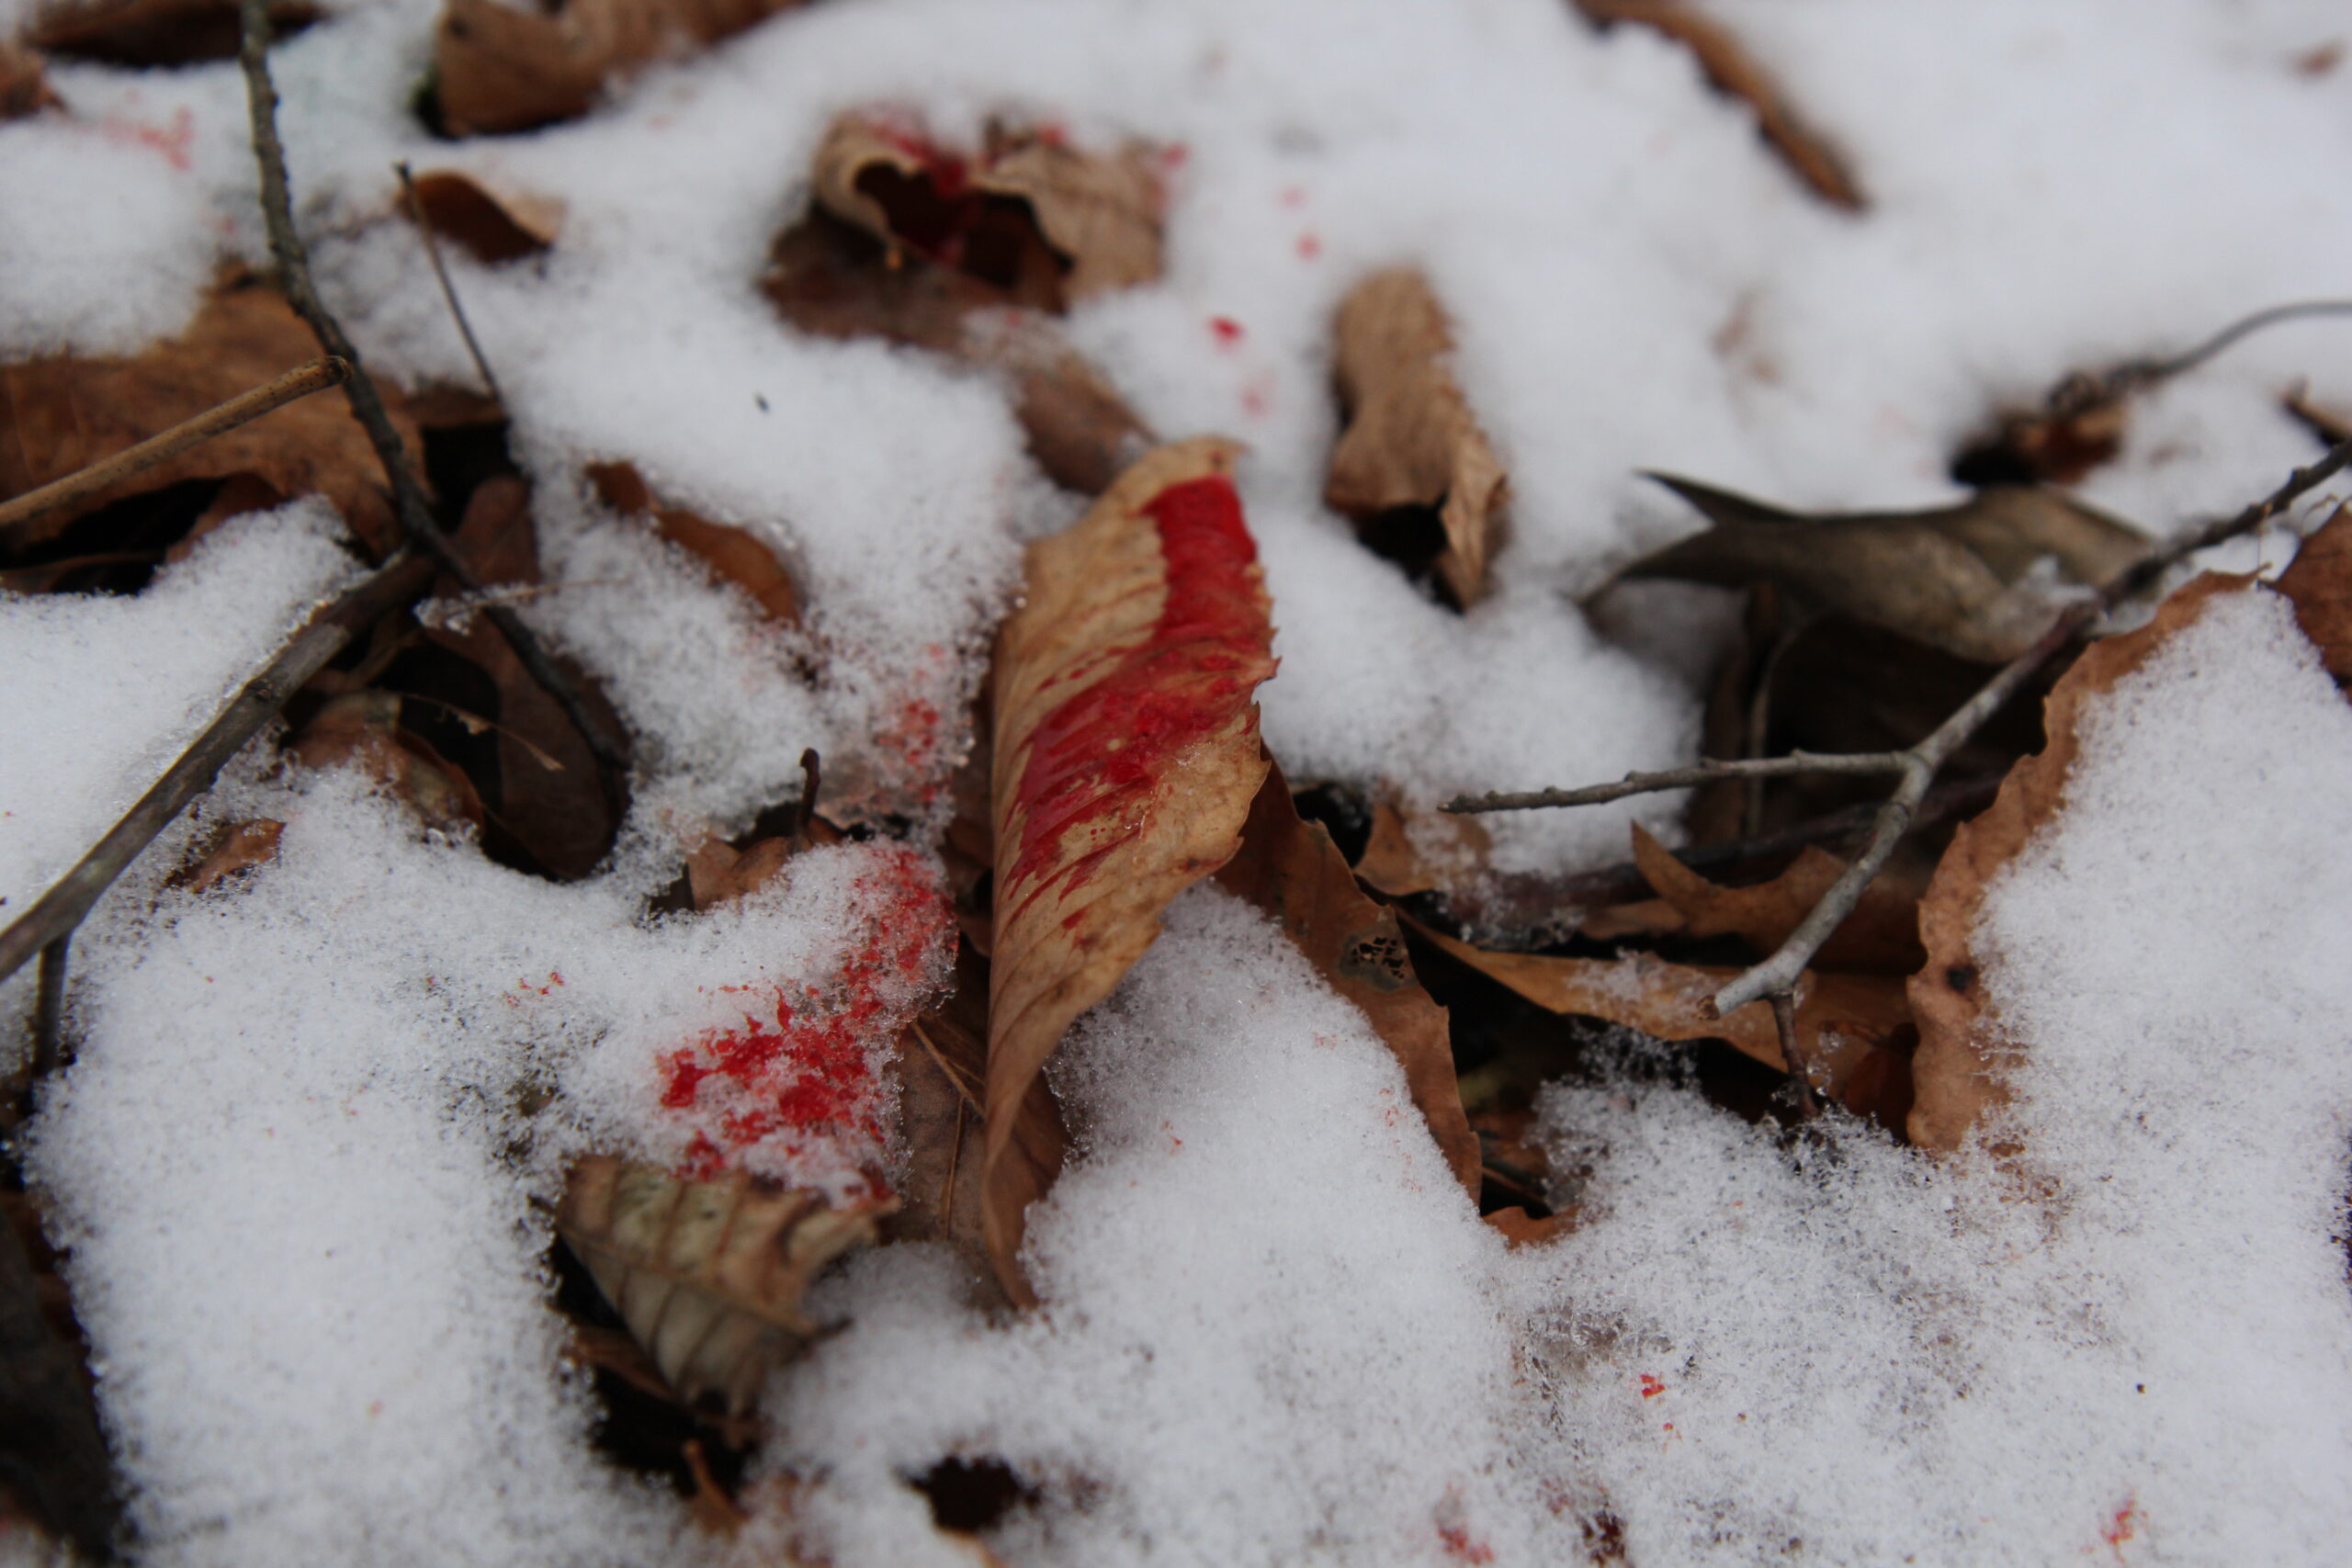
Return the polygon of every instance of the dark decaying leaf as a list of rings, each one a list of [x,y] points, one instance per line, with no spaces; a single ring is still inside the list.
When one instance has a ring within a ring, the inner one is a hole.
[[[577,117],[589,109],[608,85],[616,85],[643,66],[721,40],[801,0],[568,0],[554,9],[525,8],[490,0],[449,0],[435,34],[435,81],[442,126],[456,136],[519,131]]]
[[[1001,632],[995,668],[992,795],[996,853],[984,1183],[989,1250],[1009,1296],[1034,1300],[1016,1261],[1026,1208],[1050,1186],[1063,1154],[1060,1119],[1042,1070],[1073,1019],[1106,996],[1156,937],[1166,904],[1233,857],[1268,766],[1258,738],[1255,686],[1272,673],[1269,606],[1254,547],[1229,477],[1235,446],[1205,437],[1157,450],[1122,476],[1075,526],[1028,547],[1025,602]]]
[[[2291,602],[2301,630],[2320,650],[2325,666],[2340,685],[2352,683],[2352,508],[2339,507],[2322,527],[2303,541],[2295,558],[2278,580],[2278,588]]]
[[[828,1264],[854,1247],[870,1244],[893,1201],[869,1198],[836,1209],[817,1193],[780,1190],[741,1173],[708,1181],[684,1180],[657,1167],[600,1156],[582,1159],[571,1173],[557,1217],[558,1230],[675,1391],[690,1404],[712,1397],[729,1415],[741,1416],[754,1407],[767,1374],[799,1352],[818,1331],[800,1307],[808,1284]]]
[[[418,171],[412,180],[417,208],[435,232],[457,243],[484,263],[496,264],[542,253],[551,246],[560,229],[565,208],[560,200],[522,190],[493,186],[481,176],[455,169]]]
[[[62,1295],[45,1300],[45,1286],[62,1291],[35,1210],[20,1192],[0,1192],[0,1538],[31,1562],[70,1560],[46,1551],[17,1525],[18,1510],[58,1540],[73,1543],[79,1561],[107,1562],[115,1540],[121,1507],[119,1486],[100,1429],[83,1348]]]
[[[0,122],[21,118],[59,104],[59,100],[47,84],[42,57],[38,51],[6,39],[0,39]]]
[[[243,277],[216,288],[185,332],[130,358],[51,357],[0,366],[0,495],[14,495],[69,475],[241,394],[318,355],[315,340],[277,290],[257,279]],[[374,451],[341,395],[327,393],[302,399],[154,466],[78,505],[28,520],[0,543],[17,547],[56,536],[79,516],[131,494],[156,491],[181,481],[252,475],[280,498],[321,492],[336,505],[355,533],[379,555],[390,546],[394,529]],[[419,436],[395,389],[382,388],[393,425],[414,454]]]
[[[662,536],[698,558],[718,580],[737,586],[778,625],[793,626],[799,620],[799,595],[791,575],[771,547],[745,529],[713,522],[685,509],[661,502],[634,466],[624,461],[592,464],[586,472],[600,499],[618,512],[649,517]]]
[[[1446,596],[1459,608],[1476,603],[1487,591],[1490,559],[1499,542],[1507,485],[1503,468],[1451,372],[1453,340],[1444,313],[1426,277],[1413,269],[1376,272],[1351,290],[1337,313],[1334,369],[1345,423],[1328,471],[1324,496],[1330,507],[1354,519],[1367,542],[1411,568],[1433,571]]]
[[[1969,660],[2001,664],[2025,649],[2052,624],[2069,595],[2103,586],[2146,556],[2148,541],[2125,525],[2055,492],[2026,487],[1993,487],[1958,505],[1921,512],[1797,514],[1690,479],[1653,475],[1708,517],[1708,530],[1634,564],[1625,576],[1670,578],[1735,586],[1770,581],[1811,608],[1841,614]]]
[[[69,0],[68,4],[44,8],[28,33],[26,41],[51,54],[133,67],[173,66],[233,59],[241,39],[237,0]],[[308,0],[274,0],[267,8],[275,37],[285,38],[317,21],[322,11]]]

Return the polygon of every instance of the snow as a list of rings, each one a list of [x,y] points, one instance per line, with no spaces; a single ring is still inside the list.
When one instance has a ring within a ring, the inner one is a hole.
[[[557,198],[565,224],[545,257],[451,266],[507,396],[550,582],[521,613],[600,679],[637,740],[637,807],[608,865],[561,888],[501,870],[336,781],[271,772],[260,749],[110,897],[76,946],[78,1063],[44,1099],[31,1164],[62,1237],[146,1562],[604,1562],[691,1557],[677,1505],[599,1460],[546,1302],[547,1199],[583,1148],[682,1158],[697,1123],[660,1101],[662,1062],[761,997],[839,979],[876,922],[876,847],[829,851],[739,908],[646,921],[682,846],[792,794],[803,747],[824,752],[830,796],[930,831],[1024,542],[1075,514],[1030,466],[996,384],[908,350],[807,339],[775,319],[754,285],[835,112],[888,103],[967,141],[991,114],[1053,118],[1082,146],[1142,137],[1174,150],[1165,279],[1087,302],[1067,329],[1158,431],[1234,434],[1280,631],[1264,732],[1287,771],[1405,798],[1599,779],[1688,756],[1724,597],[1658,583],[1575,600],[1698,521],[1637,471],[1672,468],[1794,505],[1934,505],[1960,445],[2069,371],[2184,346],[2246,310],[2338,291],[2352,223],[2314,170],[2346,151],[2352,73],[2297,67],[2344,24],[2316,0],[1717,2],[1870,195],[1859,216],[1811,198],[1677,47],[1636,28],[1593,33],[1560,1],[827,0],[636,79],[586,120],[527,136],[437,142],[406,111],[430,52],[430,0],[372,0],[336,11],[275,54],[298,204],[329,298],[379,370],[408,385],[474,379],[413,234],[392,213],[396,158]],[[2346,1134],[2346,711],[2272,604],[2226,601],[2098,707],[2067,807],[1988,902],[1985,983],[2032,1051],[2018,1087],[2026,1168],[1923,1161],[1849,1127],[1795,1144],[1724,1116],[1645,1056],[1545,1101],[1556,1169],[1590,1165],[1583,1227],[1550,1248],[1506,1253],[1447,1183],[1380,1046],[1256,917],[1205,891],[1075,1042],[1060,1083],[1085,1112],[1084,1150],[1030,1232],[1045,1312],[1003,1323],[967,1307],[954,1265],[922,1247],[858,1258],[825,1298],[849,1325],[780,1384],[785,1430],[764,1462],[816,1475],[796,1526],[846,1564],[955,1560],[902,1481],[949,1455],[1002,1458],[1040,1490],[993,1538],[1005,1562],[1566,1562],[1619,1530],[1634,1562],[2329,1561],[2345,1529],[2348,1341],[2339,1229]],[[13,914],[92,841],[348,565],[318,502],[233,523],[137,598],[0,598],[0,892]],[[0,357],[131,351],[187,321],[219,264],[264,260],[234,66],[139,72],[51,62],[67,110],[0,126]],[[1321,507],[1331,310],[1367,269],[1422,265],[1456,319],[1458,377],[1512,475],[1495,596],[1465,616],[1430,603]],[[2268,332],[2136,403],[2122,453],[2082,493],[2162,535],[2260,494],[2312,449],[2278,395],[2352,408],[2342,321]],[[583,465],[625,458],[662,496],[770,542],[807,594],[805,623],[784,629],[586,491]],[[1548,873],[1622,856],[1629,817],[1671,831],[1671,799],[1497,823],[1494,866]],[[199,898],[161,886],[204,832],[255,814],[288,822],[278,863]],[[767,1149],[770,1173],[847,1190],[872,1148]]]

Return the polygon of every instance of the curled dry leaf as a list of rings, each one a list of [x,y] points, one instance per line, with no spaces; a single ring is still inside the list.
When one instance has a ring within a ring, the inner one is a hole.
[[[1683,918],[1678,934],[1692,938],[1736,934],[1763,958],[1778,949],[1847,869],[1847,862],[1815,846],[1806,845],[1789,867],[1766,884],[1738,887],[1721,886],[1686,866],[1638,822],[1632,829],[1634,862],[1652,886]],[[1882,874],[1864,891],[1854,910],[1816,953],[1815,963],[1825,970],[1908,976],[1925,960],[1917,932],[1917,897]]]
[[[2104,586],[2147,555],[2148,541],[2126,525],[2054,492],[2028,487],[1992,487],[1956,506],[1920,512],[1798,514],[1690,480],[1657,473],[1652,476],[1708,516],[1711,528],[1634,564],[1625,576],[1670,578],[1735,586],[1770,581],[1812,608],[1838,613],[1969,660],[2002,664],[2024,650],[2052,624],[2068,598]]]
[[[0,38],[0,123],[27,116],[47,107],[57,107],[60,101],[47,84],[43,59],[38,51],[10,40]]]
[[[449,0],[436,31],[433,62],[442,127],[456,136],[520,131],[576,117],[587,111],[608,83],[616,84],[643,66],[725,39],[801,0],[570,0],[554,9],[523,8],[491,0]]]
[[[1134,144],[1113,156],[1082,152],[1051,130],[1009,132],[992,127],[983,151],[971,157],[940,147],[911,127],[874,116],[852,114],[836,120],[818,152],[813,171],[814,195],[820,207],[881,242],[990,284],[1011,301],[1057,310],[1101,292],[1150,281],[1161,274],[1162,198],[1148,149]]]
[[[785,1190],[739,1173],[706,1181],[684,1179],[655,1167],[597,1155],[584,1159],[571,1171],[557,1216],[558,1230],[674,1390],[690,1404],[713,1395],[728,1414],[741,1416],[754,1407],[767,1373],[797,1354],[818,1332],[800,1306],[808,1284],[830,1262],[854,1247],[872,1243],[893,1200],[866,1198],[836,1209],[815,1192]]]
[[[1594,23],[1605,26],[1624,23],[1649,28],[1686,47],[1713,88],[1747,103],[1757,115],[1759,133],[1799,178],[1821,198],[1845,210],[1861,211],[1867,201],[1841,155],[1793,111],[1777,83],[1755,61],[1729,30],[1683,0],[1575,0],[1578,9]]]
[[[2300,627],[2320,650],[2326,669],[2341,686],[2352,682],[2352,508],[2339,507],[2328,522],[2303,542],[2295,558],[2278,581],[2277,588],[2291,601]]]
[[[1363,895],[1325,828],[1301,820],[1282,772],[1269,758],[1268,772],[1245,822],[1239,852],[1216,874],[1219,884],[1272,915],[1335,990],[1363,1012],[1403,1068],[1410,1094],[1450,1169],[1475,1199],[1480,1190],[1480,1146],[1467,1122],[1457,1086],[1447,1016],[1416,977],[1395,913]]]
[[[1917,1097],[1907,1122],[1910,1139],[1920,1146],[1946,1152],[1959,1149],[1985,1114],[2006,1101],[2003,1063],[2025,1043],[2007,1041],[1989,1008],[1973,942],[1986,887],[2061,807],[2068,773],[2080,749],[2077,727],[2083,707],[2142,665],[2177,627],[2194,621],[2217,594],[2260,591],[2249,577],[2204,574],[2170,595],[2145,626],[2090,645],[2052,692],[2045,707],[2046,748],[2015,764],[1988,810],[1958,829],[1920,905],[1920,927],[1928,961],[1909,983],[1909,998],[1920,1032],[1914,1066]]]
[[[64,477],[247,391],[316,356],[316,341],[276,289],[249,277],[216,288],[185,333],[130,358],[47,358],[0,366],[0,495],[13,495]],[[31,519],[1,542],[18,547],[56,536],[76,517],[123,497],[187,480],[250,474],[283,498],[319,491],[335,504],[356,534],[380,555],[397,532],[380,488],[381,471],[366,434],[340,395],[319,395],[300,400],[174,457],[77,505]],[[413,456],[419,446],[417,433],[396,389],[382,387],[388,412]]]
[[[660,502],[635,467],[624,461],[590,465],[586,474],[602,501],[618,512],[649,517],[662,536],[700,559],[718,579],[740,588],[773,620],[786,626],[798,624],[800,598],[789,572],[770,547],[746,530],[709,521],[692,512]]]
[[[1468,607],[1487,592],[1489,560],[1498,544],[1507,487],[1502,465],[1474,418],[1448,365],[1454,345],[1446,317],[1425,276],[1413,269],[1377,272],[1353,288],[1340,306],[1336,323],[1335,378],[1346,423],[1327,473],[1325,499],[1333,509],[1354,519],[1368,544],[1415,570],[1432,570],[1446,596],[1458,607]]]
[[[412,181],[417,209],[435,232],[461,244],[483,263],[497,264],[544,252],[551,246],[561,226],[565,208],[559,199],[519,190],[497,188],[476,175],[452,169],[417,172]]]
[[[401,694],[371,688],[334,697],[305,726],[289,749],[299,763],[312,768],[355,767],[368,775],[383,790],[409,805],[427,825],[447,829],[465,823],[478,829],[484,824],[483,804],[470,781],[424,739],[401,726]]]
[[[1156,937],[1166,904],[1233,857],[1268,765],[1259,743],[1254,688],[1273,672],[1270,609],[1254,546],[1229,476],[1237,447],[1207,437],[1159,449],[1123,475],[1074,527],[1029,547],[1025,602],[1001,631],[996,660],[991,795],[996,855],[984,1185],[989,1250],[1009,1295],[1032,1300],[1016,1261],[1024,1213],[1058,1171],[1062,1150],[1058,1113],[1041,1071],[1072,1020],[1106,995]]]
[[[1769,1003],[1750,1002],[1726,1018],[1709,1017],[1705,1005],[1739,970],[1673,964],[1645,954],[1605,960],[1492,952],[1417,927],[1440,950],[1550,1011],[1603,1019],[1670,1042],[1717,1038],[1767,1066],[1787,1071]],[[1916,1037],[1899,977],[1808,973],[1797,984],[1797,1036],[1814,1068],[1815,1089],[1853,1111],[1900,1129],[1912,1102],[1910,1050]]]

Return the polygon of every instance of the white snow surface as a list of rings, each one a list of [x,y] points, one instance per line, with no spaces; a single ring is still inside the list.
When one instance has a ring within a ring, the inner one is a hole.
[[[1173,150],[1166,278],[1084,306],[1069,330],[1159,432],[1233,434],[1280,630],[1264,731],[1287,770],[1430,800],[1684,761],[1724,611],[1718,595],[1644,586],[1587,621],[1575,598],[1696,523],[1637,472],[1669,468],[1797,505],[1931,505],[1962,440],[2072,370],[2178,348],[2256,306],[2342,292],[2352,219],[2325,175],[2352,146],[2352,71],[2297,64],[2352,31],[2320,0],[1718,0],[1713,6],[1852,162],[1871,208],[1842,215],[1810,197],[1679,49],[1641,29],[1588,30],[1562,0],[826,0],[635,80],[583,121],[522,137],[435,141],[406,112],[430,51],[431,0],[362,0],[276,51],[299,209],[329,296],[379,372],[417,385],[473,375],[393,193],[396,158],[559,199],[564,228],[542,259],[451,265],[506,392],[553,590],[523,613],[599,677],[638,739],[637,813],[597,877],[559,887],[500,869],[340,781],[278,773],[259,747],[126,878],[76,942],[75,1066],[44,1093],[29,1167],[59,1232],[146,1562],[626,1562],[699,1557],[676,1501],[602,1461],[548,1300],[546,1202],[568,1157],[591,1147],[678,1158],[695,1126],[661,1105],[660,1063],[762,994],[831,982],[873,932],[880,848],[830,851],[739,909],[646,922],[681,842],[790,795],[807,745],[850,799],[908,809],[936,801],[1025,540],[1076,514],[1029,465],[997,384],[906,350],[807,340],[774,319],[754,283],[836,111],[888,104],[967,141],[990,115],[1055,119],[1083,145],[1143,136]],[[950,1263],[922,1247],[861,1257],[824,1295],[847,1327],[780,1382],[767,1470],[813,1477],[789,1528],[771,1513],[743,1554],[791,1529],[845,1566],[964,1561],[904,1481],[949,1456],[1009,1461],[1036,1491],[990,1538],[1006,1562],[1565,1562],[1621,1536],[1632,1562],[2332,1562],[2352,1520],[2352,1346],[2341,1235],[2352,1063],[2352,716],[2273,601],[2225,600],[2095,709],[2067,807],[1994,892],[1981,938],[1987,986],[2027,1052],[2013,1114],[2026,1168],[1923,1160],[1850,1126],[1794,1145],[1716,1111],[1635,1052],[1619,1083],[1550,1093],[1556,1168],[1590,1165],[1583,1226],[1549,1248],[1507,1253],[1448,1182],[1378,1042],[1256,915],[1199,891],[1058,1069],[1085,1143],[1030,1235],[1045,1310],[1014,1323],[975,1314]],[[0,597],[0,915],[14,914],[95,839],[349,565],[317,502],[232,524],[135,599]],[[143,73],[52,62],[65,109],[0,126],[0,357],[130,353],[187,320],[218,264],[263,258],[242,85],[232,64]],[[1367,269],[1423,265],[1457,321],[1459,376],[1512,475],[1496,595],[1464,617],[1429,601],[1321,507],[1331,310]],[[2352,408],[2346,322],[2305,321],[2256,338],[2138,402],[2124,450],[2082,493],[2163,535],[2267,490],[2312,449],[2278,394]],[[665,499],[759,532],[790,562],[810,610],[789,633],[586,491],[583,465],[630,460]],[[1498,822],[1495,864],[1532,872],[1619,858],[1632,814],[1671,831],[1671,798]],[[278,862],[200,897],[162,885],[205,833],[253,815],[288,823]],[[772,1151],[774,1174],[842,1189],[870,1150]]]

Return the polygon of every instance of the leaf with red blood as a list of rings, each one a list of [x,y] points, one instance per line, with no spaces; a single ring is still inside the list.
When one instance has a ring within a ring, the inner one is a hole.
[[[997,652],[992,797],[997,857],[983,1182],[989,1252],[1009,1294],[1032,1300],[1015,1261],[1026,1206],[1044,1193],[1059,1167],[1063,1144],[1057,1109],[1041,1072],[1070,1022],[1111,990],[1156,937],[1168,902],[1232,858],[1268,765],[1259,744],[1255,687],[1273,672],[1270,610],[1254,547],[1229,475],[1237,448],[1204,437],[1157,450],[1125,472],[1075,527],[1030,547],[1025,605],[1005,626]]]

